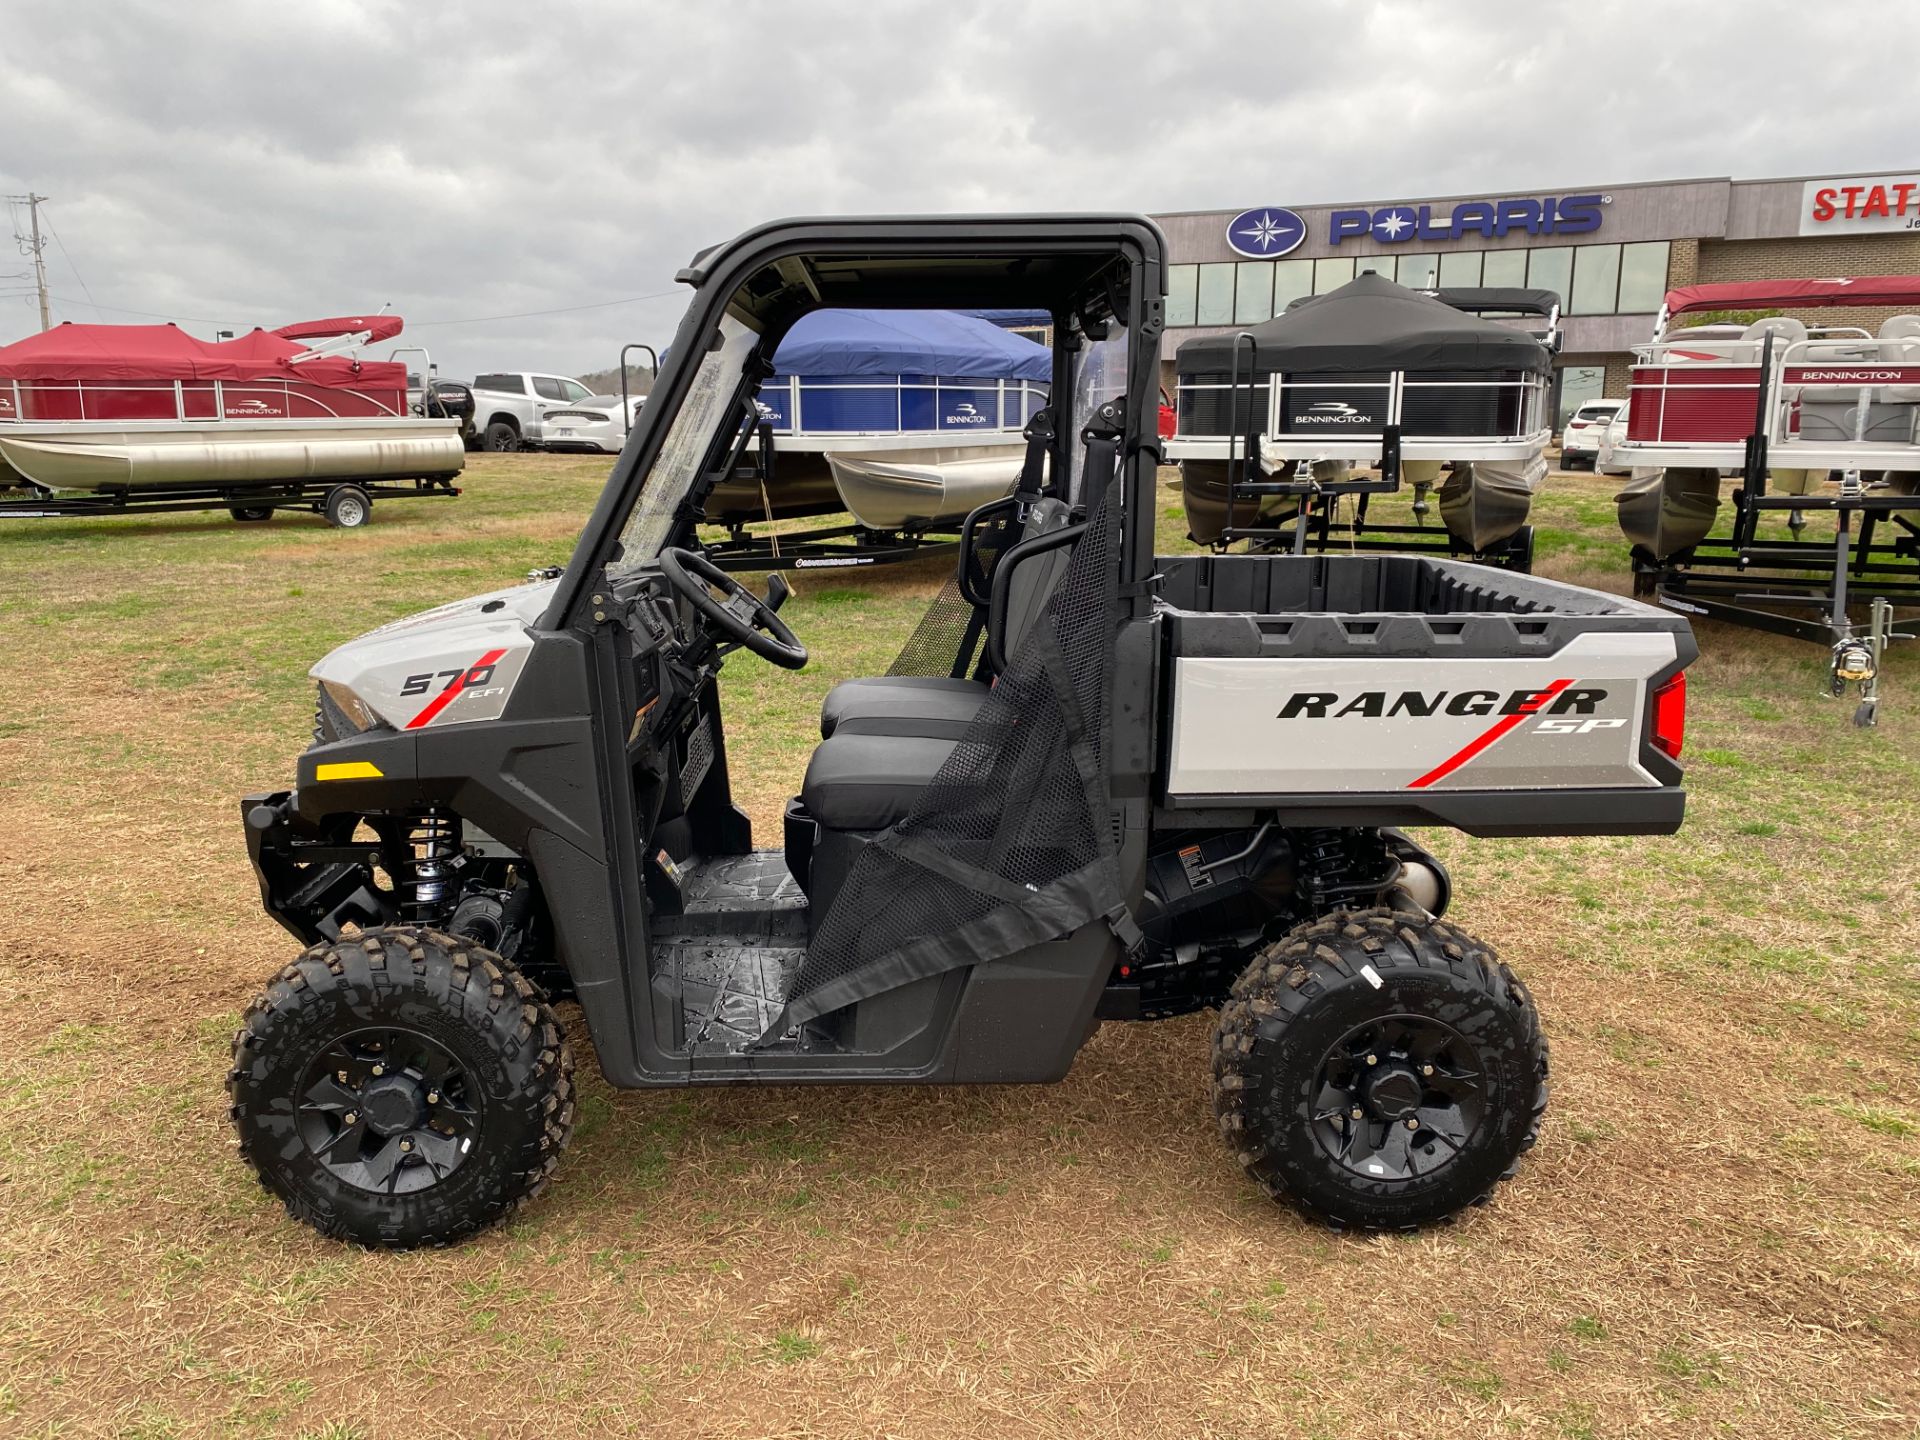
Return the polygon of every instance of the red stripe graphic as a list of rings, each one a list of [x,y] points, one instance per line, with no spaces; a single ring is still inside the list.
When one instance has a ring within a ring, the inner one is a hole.
[[[410,730],[423,727],[431,723],[449,703],[468,687],[468,678],[475,671],[498,662],[507,652],[502,648],[485,653],[444,690],[434,697],[404,728]]]
[[[1556,680],[1523,704],[1518,712],[1504,717],[1488,730],[1432,770],[1410,783],[1407,788],[1426,788],[1463,766],[1491,746],[1525,719],[1535,714],[1556,696],[1576,682],[1572,678]]]

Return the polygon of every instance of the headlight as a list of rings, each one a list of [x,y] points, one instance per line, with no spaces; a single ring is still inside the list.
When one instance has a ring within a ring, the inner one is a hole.
[[[338,682],[322,681],[321,685],[326,697],[352,724],[356,731],[365,731],[373,728],[380,723],[378,717],[370,707],[347,687]]]

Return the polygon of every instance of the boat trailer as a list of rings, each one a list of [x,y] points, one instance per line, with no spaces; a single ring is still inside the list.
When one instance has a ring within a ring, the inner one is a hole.
[[[329,480],[317,482],[292,482],[269,486],[225,487],[171,487],[87,492],[48,492],[34,486],[21,496],[0,491],[0,520],[50,518],[111,518],[128,515],[226,510],[238,522],[264,522],[276,511],[297,511],[320,514],[335,528],[359,528],[369,522],[374,499],[456,498],[462,491],[447,478]]]

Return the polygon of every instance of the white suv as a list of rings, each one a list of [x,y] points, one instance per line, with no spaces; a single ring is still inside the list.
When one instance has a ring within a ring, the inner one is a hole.
[[[1618,411],[1625,407],[1626,401],[1618,399],[1590,401],[1580,406],[1568,420],[1562,437],[1560,466],[1562,470],[1594,467],[1601,435]]]

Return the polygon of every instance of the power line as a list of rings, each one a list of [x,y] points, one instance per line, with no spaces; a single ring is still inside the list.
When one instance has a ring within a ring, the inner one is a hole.
[[[97,311],[103,311],[140,316],[144,318],[212,325],[218,327],[229,327],[234,323],[224,319],[214,319],[148,311],[109,305],[100,305],[90,299],[83,301],[55,294],[49,297],[67,304],[88,304]]]
[[[412,328],[423,328],[484,323],[523,318],[529,318],[607,308],[671,297],[680,293],[677,289],[645,295],[559,308],[477,317],[468,319],[409,322]]]
[[[100,308],[93,300],[90,289],[71,257],[49,213],[47,217],[48,228],[68,265],[87,297],[87,303],[98,315]]]

